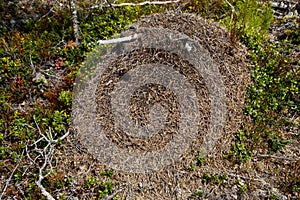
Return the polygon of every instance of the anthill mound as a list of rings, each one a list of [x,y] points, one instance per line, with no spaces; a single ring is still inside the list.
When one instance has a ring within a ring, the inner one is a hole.
[[[115,171],[113,178],[126,188],[119,193],[122,199],[186,199],[196,191],[201,185],[201,175],[204,169],[189,170],[190,165],[195,164],[195,159],[198,154],[209,126],[210,110],[213,102],[209,98],[209,92],[203,80],[205,78],[194,69],[190,62],[183,59],[179,56],[160,49],[138,49],[119,57],[107,68],[93,87],[96,87],[95,102],[95,111],[98,117],[97,121],[103,128],[103,132],[108,139],[117,146],[129,152],[137,150],[143,152],[154,152],[164,147],[174,138],[178,131],[178,124],[181,114],[179,102],[173,91],[159,84],[147,84],[135,91],[130,98],[130,116],[135,119],[141,127],[149,122],[149,108],[159,102],[168,112],[166,118],[169,123],[162,128],[159,132],[146,139],[137,138],[119,129],[114,129],[115,122],[111,109],[111,99],[114,87],[123,76],[139,65],[151,63],[162,64],[172,67],[186,77],[195,89],[201,115],[199,135],[183,156],[176,162],[159,170],[142,173]],[[214,23],[209,22],[195,15],[180,13],[163,13],[145,17],[131,27],[135,29],[143,28],[162,28],[180,32],[197,41],[206,51],[219,70],[225,90],[226,117],[225,124],[222,129],[222,136],[217,141],[207,156],[208,167],[218,167],[224,151],[229,149],[234,134],[245,120],[243,113],[244,102],[246,97],[246,86],[252,82],[248,68],[249,62],[246,58],[247,52],[245,47],[237,42],[233,43],[228,32],[222,27]],[[80,160],[87,168],[103,166],[100,159],[96,165],[97,160],[92,160],[88,154],[92,154],[97,159],[95,149],[103,147],[86,140],[90,137],[82,137],[83,133],[79,132],[74,135],[87,150],[85,154],[74,149],[73,153],[67,153],[69,162],[73,159]],[[79,106],[73,123],[75,129],[82,130],[78,126],[86,126],[84,120],[86,116]],[[78,174],[75,169],[70,169],[77,177],[79,181],[86,178]],[[98,135],[94,135],[95,140]]]

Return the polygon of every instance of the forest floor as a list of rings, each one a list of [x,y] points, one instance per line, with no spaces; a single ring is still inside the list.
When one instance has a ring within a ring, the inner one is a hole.
[[[207,32],[211,41],[207,42],[212,57],[228,46],[223,55],[232,58],[227,60],[242,90],[230,93],[242,98],[233,103],[239,104],[233,108],[238,110],[236,119],[230,119],[234,128],[229,128],[225,138],[218,141],[215,150],[207,156],[202,155],[197,143],[181,161],[157,171],[144,173],[114,171],[97,160],[79,138],[73,126],[70,127],[70,117],[72,110],[72,89],[76,74],[86,56],[96,45],[95,41],[106,39],[124,30],[130,23],[138,19],[146,26],[165,26],[164,20],[150,21],[146,18],[140,19],[141,15],[146,15],[167,10],[190,12],[198,11],[200,16],[223,24],[222,19],[214,16],[224,14],[229,20],[233,10],[226,2],[220,5],[215,1],[210,5],[193,1],[160,8],[154,7],[114,9],[106,11],[102,9],[94,13],[89,10],[89,2],[80,4],[84,11],[79,12],[79,18],[83,21],[80,25],[83,42],[79,45],[73,42],[71,18],[63,18],[69,14],[67,2],[62,0],[58,6],[56,1],[47,5],[25,1],[15,7],[11,4],[1,5],[1,55],[0,82],[1,86],[0,103],[1,108],[0,145],[0,199],[46,199],[84,199],[300,199],[300,86],[300,38],[299,33],[300,25],[300,6],[299,2],[271,1],[274,18],[268,29],[267,40],[257,44],[248,38],[247,34],[236,32],[227,27],[228,31],[210,22],[203,23],[199,29],[208,26]],[[260,65],[258,69],[254,67],[244,68],[240,71],[232,63],[238,59],[246,65]],[[266,91],[262,96],[256,98],[255,88]],[[253,114],[255,109],[260,113],[265,105],[268,109],[265,114]],[[218,6],[225,10],[220,14],[212,14]],[[232,37],[234,34],[241,39],[242,44]],[[245,116],[241,105],[248,106]],[[236,44],[236,52],[229,48],[232,44]],[[247,84],[254,84],[253,88],[245,90]],[[271,116],[272,120],[257,117]],[[225,37],[219,39],[216,32]],[[275,72],[264,71],[264,67]],[[171,20],[170,27],[177,21]],[[178,21],[183,20],[178,13]],[[239,4],[233,4],[237,10]],[[103,25],[108,27],[99,30]],[[26,14],[27,18],[20,17]]]

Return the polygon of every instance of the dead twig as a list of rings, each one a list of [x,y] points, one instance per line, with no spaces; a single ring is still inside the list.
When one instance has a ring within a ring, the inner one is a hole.
[[[17,164],[11,173],[8,179],[7,181],[6,179],[6,182],[5,187],[4,187],[2,192],[0,196],[0,200],[1,200],[8,186],[10,181],[11,181],[12,177],[14,174],[16,170],[19,166],[22,160],[22,155],[19,159]],[[24,150],[22,153],[23,156],[24,152]]]
[[[103,4],[99,5],[95,5],[91,7],[91,9],[110,7],[118,7],[131,6],[135,6],[152,5],[160,5],[169,4],[178,3],[182,0],[176,0],[172,1],[148,1],[137,3],[129,3],[113,4],[115,3],[106,5]]]
[[[96,42],[99,44],[110,44],[122,42],[130,41],[135,38],[137,37],[135,36],[128,36],[126,37],[117,38],[113,39],[105,40],[100,40]]]
[[[41,138],[38,139],[32,144],[28,146],[34,147],[33,151],[38,154],[34,159],[30,157],[29,153],[31,153],[26,144],[26,154],[29,159],[31,162],[31,164],[37,164],[38,161],[43,160],[43,164],[39,169],[39,173],[38,180],[35,181],[36,185],[38,186],[41,191],[42,194],[49,200],[54,200],[54,197],[46,190],[42,184],[42,180],[48,176],[49,175],[50,175],[53,169],[52,162],[53,156],[55,149],[55,144],[59,141],[65,139],[69,134],[69,130],[62,136],[57,139],[53,139],[53,134],[50,127],[49,126],[49,131],[46,132],[46,134],[43,134],[34,116],[33,118],[35,123],[36,128],[33,127],[28,125],[27,126],[35,130],[37,130]],[[38,143],[42,141],[45,141],[47,144],[42,148],[38,147]],[[46,173],[45,175],[45,171],[47,171]]]
[[[125,189],[123,188],[119,188],[121,189],[117,190],[110,195],[107,196],[102,199],[103,200],[108,200],[112,199],[119,193]]]
[[[37,185],[40,189],[42,194],[49,200],[54,200],[54,199],[50,193],[45,189],[41,183],[42,180],[49,175],[50,175],[52,167],[51,163],[52,159],[52,157],[54,150],[54,146],[52,145],[50,145],[50,148],[48,152],[44,152],[40,153],[43,154],[44,162],[41,168],[39,168],[39,178],[36,182]],[[43,172],[47,165],[50,165],[50,169],[45,176],[44,174],[43,176]]]
[[[231,16],[230,25],[232,22],[233,18],[233,14],[237,15],[237,13],[234,6],[227,0],[224,1],[231,7],[231,13],[232,11]]]
[[[298,161],[299,159],[290,158],[277,156],[273,155],[265,154],[259,154],[255,156],[258,158],[272,158],[284,160],[291,161]]]
[[[262,183],[264,184],[262,185],[270,185],[262,178],[253,178],[240,175],[236,174],[229,173],[225,173],[226,175],[237,178],[241,179],[254,181],[258,181]]]

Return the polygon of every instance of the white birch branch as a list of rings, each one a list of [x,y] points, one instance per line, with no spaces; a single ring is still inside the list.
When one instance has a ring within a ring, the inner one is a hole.
[[[71,0],[69,1],[70,5],[71,16],[73,29],[75,41],[77,45],[80,43],[79,27],[79,23],[77,17],[77,11],[76,6],[74,0]]]
[[[136,38],[136,35],[132,36],[128,36],[119,38],[110,39],[106,40],[100,40],[96,42],[99,44],[110,44],[122,42],[130,41],[135,38]]]

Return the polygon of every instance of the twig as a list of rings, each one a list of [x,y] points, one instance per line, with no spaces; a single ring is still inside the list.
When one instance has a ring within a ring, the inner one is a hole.
[[[112,3],[114,4],[104,5],[95,5],[91,7],[91,9],[107,7],[118,7],[131,6],[135,6],[152,5],[160,5],[169,4],[178,3],[182,0],[176,0],[172,1],[148,1],[137,3],[126,3],[116,4]]]
[[[42,16],[38,19],[39,21],[46,17],[52,12],[54,13],[54,7],[52,7],[46,14]]]
[[[62,140],[66,138],[69,134],[69,130],[62,136],[57,139],[53,139],[53,135],[50,126],[48,132],[47,130],[46,134],[43,134],[36,120],[35,116],[33,116],[33,118],[36,128],[30,125],[21,123],[19,125],[25,126],[39,132],[39,134],[42,137],[38,139],[32,144],[28,146],[34,147],[33,151],[34,151],[39,154],[33,159],[29,156],[30,151],[27,145],[25,145],[26,150],[27,151],[23,150],[22,154],[23,156],[25,151],[26,155],[30,161],[30,165],[36,164],[38,159],[40,160],[40,159],[44,160],[43,164],[39,169],[39,176],[35,183],[40,189],[42,194],[49,200],[54,200],[54,199],[48,191],[44,188],[42,184],[42,180],[48,176],[51,172],[53,168],[52,163],[53,154],[55,149],[55,144],[60,140]],[[19,166],[22,160],[22,155],[19,159],[17,164],[10,175],[10,177],[8,178],[0,196],[0,200],[1,200],[4,195],[11,180],[15,172]],[[38,147],[37,143],[43,140],[46,141],[47,145],[42,148],[42,149]],[[43,174],[43,173],[47,166],[49,166],[48,172],[44,175]],[[24,174],[28,168],[27,168],[23,174],[24,176]],[[55,133],[54,136],[56,135]]]
[[[111,44],[116,43],[129,41],[135,38],[135,36],[126,36],[128,37],[123,37],[114,39],[104,40],[100,40],[96,42],[99,44]]]
[[[51,166],[52,155],[54,151],[54,147],[52,146],[50,146],[50,148],[49,152],[44,155],[44,162],[42,167],[40,168],[39,169],[39,178],[36,182],[37,185],[40,189],[43,195],[47,197],[48,200],[55,200],[49,192],[45,189],[41,183],[41,181],[51,173],[51,169],[46,175],[43,175],[43,171],[47,165],[48,163]]]
[[[36,69],[35,69],[32,59],[32,57],[31,52],[29,56],[30,56],[30,64],[34,75],[36,73]]]
[[[259,154],[257,155],[256,156],[256,157],[267,158],[272,158],[285,160],[292,161],[298,161],[299,159],[288,158],[284,157],[277,156],[266,154]]]
[[[230,25],[232,23],[233,17],[233,13],[236,14],[237,14],[234,6],[227,0],[224,1],[231,7],[232,14],[231,15]]]
[[[41,136],[41,138],[37,140],[31,145],[29,146],[35,146],[34,151],[36,151],[38,154],[34,160],[31,158],[29,154],[26,145],[26,150],[27,156],[32,163],[35,163],[36,161],[39,157],[44,160],[44,161],[43,165],[39,168],[39,176],[35,183],[39,188],[40,189],[42,194],[49,200],[54,200],[54,199],[50,193],[45,189],[41,182],[45,178],[49,175],[50,175],[52,168],[53,170],[52,161],[53,155],[55,148],[55,144],[60,140],[62,140],[66,138],[69,134],[69,130],[62,136],[58,139],[53,139],[53,135],[52,134],[51,129],[49,126],[49,131],[44,134],[42,133],[40,128],[35,118],[35,116],[33,116],[34,121],[38,131]],[[41,141],[42,139],[48,143],[43,149],[41,149],[37,147],[37,143]],[[50,169],[48,171],[45,175],[43,175],[43,171],[45,170],[48,165]]]
[[[44,139],[49,143],[54,144],[52,143],[56,143],[60,140],[62,140],[66,138],[69,134],[70,133],[69,130],[62,136],[59,139],[53,140],[53,137],[51,132],[51,128],[49,126],[49,132],[46,134],[50,134],[49,135],[48,139],[44,134],[42,134],[40,129],[35,119],[35,116],[33,116],[34,121],[36,126],[37,126],[39,133],[39,134],[43,137],[34,142],[31,146],[35,145],[40,141]]]
[[[0,196],[0,200],[1,200],[7,188],[9,183],[12,178],[12,177],[14,174],[16,170],[21,162],[22,158],[22,156],[19,158],[19,159],[17,164],[13,170],[10,176],[6,182],[5,186]],[[23,150],[22,154],[23,156],[24,151]]]
[[[57,143],[58,140],[62,140],[68,136],[69,134],[69,130],[62,136],[58,139],[57,140],[53,140],[53,135],[52,137],[51,128],[50,131],[47,133],[48,137],[48,138],[43,134],[40,131],[40,135],[42,135],[42,139],[46,140],[48,143],[41,153],[40,149],[35,148],[36,151],[43,157],[44,161],[43,165],[40,169],[39,167],[39,178],[36,182],[37,185],[40,189],[43,195],[47,197],[48,200],[54,200],[54,199],[49,192],[46,191],[46,190],[41,183],[41,181],[51,173],[52,167],[52,163],[51,165],[53,153],[55,148],[54,149],[54,144]],[[45,169],[48,164],[50,167],[50,168],[49,172],[45,175],[43,175],[43,170]],[[32,145],[36,145],[37,142],[36,142]]]
[[[246,180],[250,180],[262,182],[265,185],[270,185],[262,178],[258,177],[254,178],[244,176],[237,174],[233,174],[235,173],[231,171],[231,173],[229,172],[219,171],[221,170],[213,168],[205,166],[204,166],[201,168],[206,170],[204,171],[210,172],[214,171],[214,173],[216,173],[220,175],[220,174],[224,174],[232,177],[239,178]]]
[[[124,190],[124,188],[119,188],[121,189],[117,190],[110,195],[107,196],[102,199],[103,200],[109,200],[114,198],[116,194],[117,194]]]
[[[225,173],[229,176],[231,176],[236,178],[240,178],[246,180],[258,181],[263,183],[264,185],[268,185],[265,181],[264,179],[260,178],[252,178],[239,175],[230,173]]]

